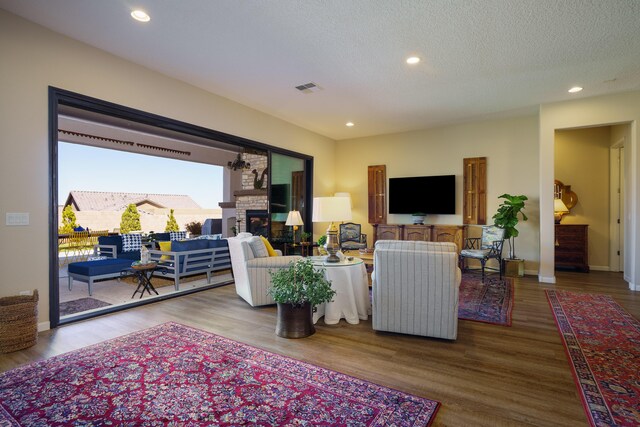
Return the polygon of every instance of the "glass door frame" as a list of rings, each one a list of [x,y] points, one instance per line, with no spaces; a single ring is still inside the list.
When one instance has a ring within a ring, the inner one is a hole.
[[[305,167],[305,197],[306,214],[309,219],[311,212],[313,165],[313,157],[308,155],[277,147],[249,139],[165,117],[55,87],[49,86],[48,90],[49,116],[49,141],[48,145],[49,155],[49,287],[49,317],[51,328],[77,321],[122,310],[123,308],[106,309],[97,314],[92,313],[76,316],[71,320],[61,322],[59,312],[58,223],[58,129],[59,106],[63,105],[156,127],[195,136],[236,146],[245,149],[265,150],[271,165],[271,153],[277,153],[303,159]],[[148,301],[139,301],[135,306],[156,302],[158,298]],[[271,177],[269,173],[268,180],[269,187],[268,197],[270,198]],[[197,292],[202,289],[197,289],[192,292]]]

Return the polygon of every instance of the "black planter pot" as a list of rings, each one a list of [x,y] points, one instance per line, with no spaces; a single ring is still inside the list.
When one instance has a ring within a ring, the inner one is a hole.
[[[312,308],[311,304],[307,302],[300,306],[295,306],[288,303],[277,303],[277,314],[276,335],[285,338],[302,338],[307,337],[315,333],[315,329],[312,318]]]

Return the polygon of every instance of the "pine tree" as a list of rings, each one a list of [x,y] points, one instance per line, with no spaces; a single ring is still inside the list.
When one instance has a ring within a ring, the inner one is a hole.
[[[172,209],[171,208],[169,216],[168,214],[168,220],[165,228],[165,232],[175,232],[180,231],[179,226],[174,216],[174,210]]]
[[[125,211],[123,213],[121,218],[120,229],[120,234],[126,234],[133,231],[141,230],[140,215],[135,204],[129,204]]]
[[[76,217],[74,212],[72,209],[71,205],[67,205],[64,209],[62,213],[62,227],[60,227],[59,232],[61,234],[67,234],[73,232],[77,226],[76,221]]]

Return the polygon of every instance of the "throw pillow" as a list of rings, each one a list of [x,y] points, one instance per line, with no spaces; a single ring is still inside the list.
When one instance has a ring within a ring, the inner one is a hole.
[[[267,250],[268,254],[269,257],[277,256],[277,254],[270,243],[265,237],[261,236],[259,236],[263,242]]]
[[[179,231],[177,232],[170,232],[170,240],[173,241],[183,240],[186,239],[186,231]]]
[[[171,241],[159,241],[161,242],[157,242],[161,251],[166,252],[170,252],[171,250]],[[162,255],[160,259],[163,260],[167,260],[172,258],[168,255]]]
[[[257,236],[253,236],[255,237],[250,238],[248,242],[249,245],[252,250],[253,254],[255,258],[261,258],[269,256],[267,249],[261,238]]]
[[[142,239],[140,234],[124,234],[120,237],[122,237],[122,251],[125,252],[139,251],[142,245]]]

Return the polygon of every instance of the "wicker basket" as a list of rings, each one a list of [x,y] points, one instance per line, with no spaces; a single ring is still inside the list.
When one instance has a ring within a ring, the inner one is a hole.
[[[20,350],[35,345],[37,341],[38,293],[35,289],[33,295],[25,296],[13,296],[0,298],[0,353],[6,353]]]

